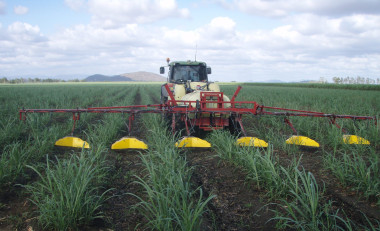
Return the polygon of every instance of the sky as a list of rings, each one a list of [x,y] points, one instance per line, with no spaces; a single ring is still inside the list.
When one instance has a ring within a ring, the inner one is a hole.
[[[31,77],[72,79],[77,78],[81,79],[93,74],[114,75],[138,71],[147,71],[159,74],[159,66],[165,66],[167,56],[172,60],[194,60],[206,62],[212,69],[211,81],[259,82],[277,80],[288,82],[325,79],[331,81],[332,77],[362,77],[376,79],[380,77],[380,0],[171,0],[0,0],[0,77]]]

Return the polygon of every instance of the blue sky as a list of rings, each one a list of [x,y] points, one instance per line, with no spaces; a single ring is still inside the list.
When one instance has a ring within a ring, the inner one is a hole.
[[[267,81],[276,79],[289,82],[309,79],[318,80],[322,77],[329,80],[334,76],[380,78],[380,6],[380,0],[270,0],[199,0],[195,1],[155,0],[43,0],[36,1],[23,0],[0,0],[0,77],[39,77],[82,78],[96,73],[110,75],[120,74],[137,71],[147,71],[158,73],[159,66],[164,65],[166,57],[176,60],[194,59],[195,47],[198,46],[197,59],[207,62],[214,70],[210,80],[227,81]]]

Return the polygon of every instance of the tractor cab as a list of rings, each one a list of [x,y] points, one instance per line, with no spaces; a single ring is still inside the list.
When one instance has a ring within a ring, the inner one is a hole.
[[[211,68],[207,67],[206,63],[202,62],[192,61],[178,61],[170,62],[170,60],[166,60],[168,61],[169,70],[168,77],[168,82],[171,83],[175,83],[177,84],[189,82],[208,82],[208,74],[211,74]],[[164,67],[160,67],[160,73],[164,75],[165,71]]]
[[[206,62],[190,61],[176,61],[170,62],[169,58],[165,61],[167,61],[169,69],[168,76],[168,85],[173,95],[175,100],[184,100],[185,95],[187,97],[194,94],[199,98],[199,91],[215,91],[219,92],[220,90],[218,85],[214,83],[209,82],[208,78],[208,74],[211,74],[211,68],[207,66]],[[164,83],[161,90],[161,102],[164,103],[168,100],[169,94],[166,89]],[[165,67],[161,66],[160,69],[160,74],[165,74]]]

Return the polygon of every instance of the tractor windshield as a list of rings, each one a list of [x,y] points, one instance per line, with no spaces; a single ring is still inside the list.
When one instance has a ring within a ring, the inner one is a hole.
[[[173,67],[173,71],[172,80],[175,81],[187,81],[189,80],[193,82],[207,81],[207,75],[205,66],[185,65],[177,65]]]

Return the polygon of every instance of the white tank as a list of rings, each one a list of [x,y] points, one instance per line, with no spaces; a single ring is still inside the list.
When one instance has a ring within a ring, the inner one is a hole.
[[[203,91],[197,90],[195,91],[187,94],[182,97],[181,100],[186,101],[195,101],[199,100],[200,102],[200,92],[215,92],[213,91]],[[217,108],[217,103],[210,103],[205,105],[207,106],[205,107],[212,108]],[[225,95],[223,95],[223,101],[230,101],[229,97],[228,97]],[[224,103],[224,108],[230,108],[231,106],[231,104],[230,103],[226,103],[225,105]],[[214,99],[208,99],[206,100],[217,101],[217,98],[214,97]],[[191,103],[192,107],[196,107],[196,103]]]

